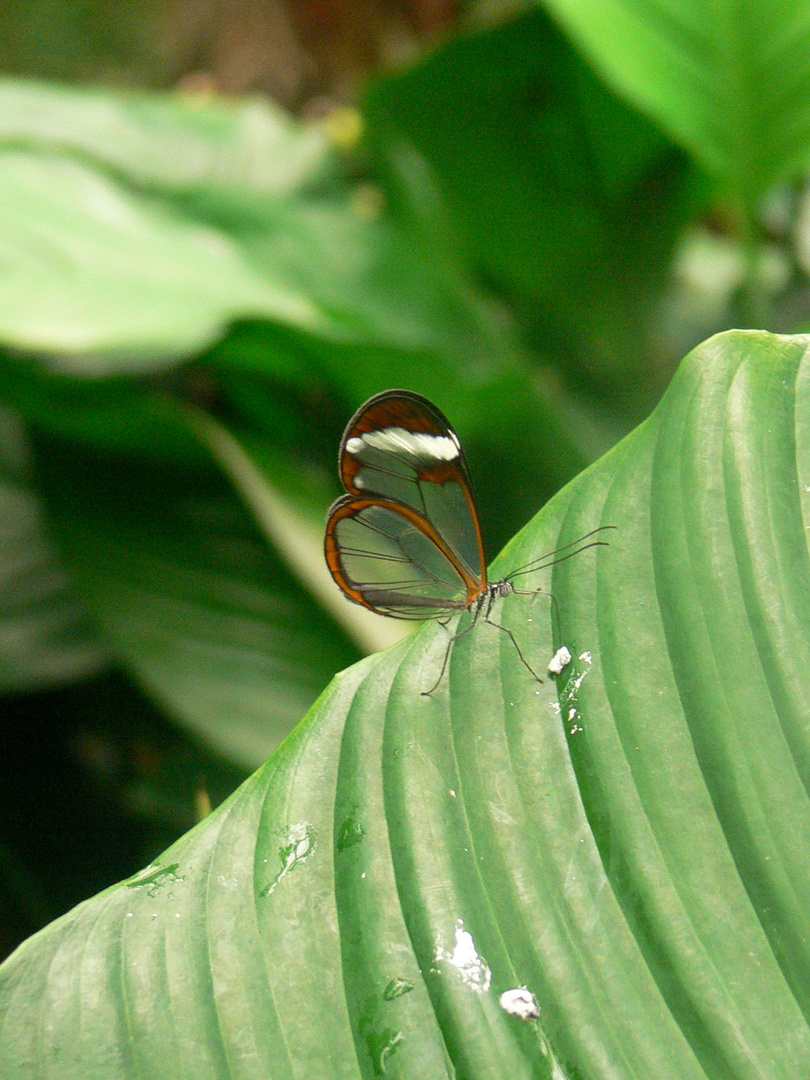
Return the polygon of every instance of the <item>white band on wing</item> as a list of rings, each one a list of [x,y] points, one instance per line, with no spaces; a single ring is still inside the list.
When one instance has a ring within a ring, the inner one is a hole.
[[[453,434],[437,436],[422,432],[412,432],[400,427],[390,427],[373,431],[349,439],[345,445],[346,452],[353,456],[360,456],[365,448],[370,448],[392,452],[404,452],[420,457],[426,457],[442,461],[452,461],[459,457],[459,445]]]

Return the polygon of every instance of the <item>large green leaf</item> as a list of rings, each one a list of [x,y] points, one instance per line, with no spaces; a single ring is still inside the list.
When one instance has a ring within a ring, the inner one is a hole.
[[[672,3],[653,0],[545,0],[547,5],[613,85],[657,119],[668,132],[748,199],[759,197],[768,185],[794,168],[806,166],[810,152],[810,21],[805,0],[752,0],[742,3],[726,0],[712,4],[689,0]]]
[[[554,590],[558,620],[545,596],[507,598],[496,612],[536,669],[564,642],[575,658],[556,681],[534,682],[506,634],[483,624],[454,645],[448,675],[433,696],[423,696],[442,665],[449,632],[436,626],[340,675],[285,745],[230,800],[144,872],[89,901],[27,942],[0,970],[0,1073],[22,1078],[225,1077],[548,1077],[791,1080],[810,1071],[810,969],[806,928],[810,874],[807,725],[810,663],[810,423],[810,339],[731,331],[692,353],[653,417],[552,501],[497,561],[500,574],[603,523],[618,526],[609,546],[593,549],[522,581]],[[498,996],[523,984],[542,1009],[536,1024],[505,1014]]]
[[[165,369],[213,345],[236,320],[259,319],[320,342],[428,353],[429,362],[475,365],[478,377],[514,358],[515,345],[503,315],[496,319],[463,275],[432,267],[421,245],[381,214],[379,205],[353,201],[349,176],[339,175],[320,130],[285,119],[258,101],[237,106],[103,91],[79,91],[0,79],[0,228],[5,269],[0,285],[0,344],[46,356],[51,365],[74,374],[94,377]]]
[[[337,161],[323,126],[297,123],[269,99],[231,100],[210,95],[163,94],[144,92],[113,92],[108,88],[79,88],[27,79],[0,78],[0,142],[32,150],[53,152],[56,148],[94,161],[110,172],[144,189],[224,204],[244,210],[273,201],[274,197],[323,183],[333,172]]]
[[[145,370],[204,348],[221,335],[227,322],[239,316],[262,316],[324,332],[329,324],[308,298],[273,275],[269,268],[258,270],[232,238],[118,183],[93,165],[51,152],[31,152],[5,147],[0,155],[3,255],[7,268],[2,281],[0,341],[17,349],[46,353],[65,352],[64,367],[72,355],[81,357],[76,369],[97,374],[122,367],[126,358],[129,370]]]

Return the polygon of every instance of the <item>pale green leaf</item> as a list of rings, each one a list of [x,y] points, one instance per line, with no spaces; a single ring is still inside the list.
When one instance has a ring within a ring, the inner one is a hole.
[[[709,5],[698,0],[547,0],[546,4],[612,85],[656,119],[674,138],[748,200],[758,198],[771,183],[806,165],[810,153],[810,9],[804,0],[723,0]]]

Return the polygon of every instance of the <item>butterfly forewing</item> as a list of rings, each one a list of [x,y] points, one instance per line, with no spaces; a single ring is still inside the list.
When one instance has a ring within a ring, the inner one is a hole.
[[[341,476],[349,494],[399,503],[416,512],[442,538],[451,561],[456,564],[468,586],[468,602],[486,589],[486,574],[483,547],[469,470],[457,436],[444,416],[432,403],[418,395],[403,391],[390,391],[368,401],[349,422],[341,444],[340,457]]]
[[[411,510],[403,504],[345,496],[333,506],[327,527],[326,550],[327,561],[336,581],[352,599],[381,613],[401,618],[423,620],[466,608],[468,604],[468,587],[463,577]]]
[[[328,519],[325,546],[328,565],[337,583],[351,599],[376,611],[401,618],[428,619],[465,609],[486,591],[486,573],[479,525],[469,471],[457,437],[443,414],[426,399],[406,391],[389,391],[369,400],[348,423],[340,448],[340,473],[348,493],[333,505]]]

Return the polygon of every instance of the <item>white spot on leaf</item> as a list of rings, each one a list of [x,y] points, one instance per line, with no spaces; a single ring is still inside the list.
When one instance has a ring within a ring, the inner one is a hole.
[[[557,651],[550,661],[547,668],[548,672],[550,676],[557,676],[561,674],[564,669],[572,660],[572,656],[568,648],[563,645]]]
[[[506,1013],[527,1022],[537,1020],[540,1015],[540,1009],[535,997],[528,989],[520,987],[506,991],[500,995],[499,1001],[502,1008]]]
[[[290,826],[282,839],[278,852],[281,867],[276,877],[259,892],[260,898],[271,894],[280,882],[299,866],[311,857],[315,849],[315,830],[306,822],[299,822]]]
[[[491,970],[483,958],[478,954],[471,934],[463,929],[463,923],[460,919],[455,932],[455,946],[452,952],[437,945],[435,957],[436,962],[446,962],[453,966],[460,974],[465,983],[472,989],[480,993],[489,990],[491,983]]]

